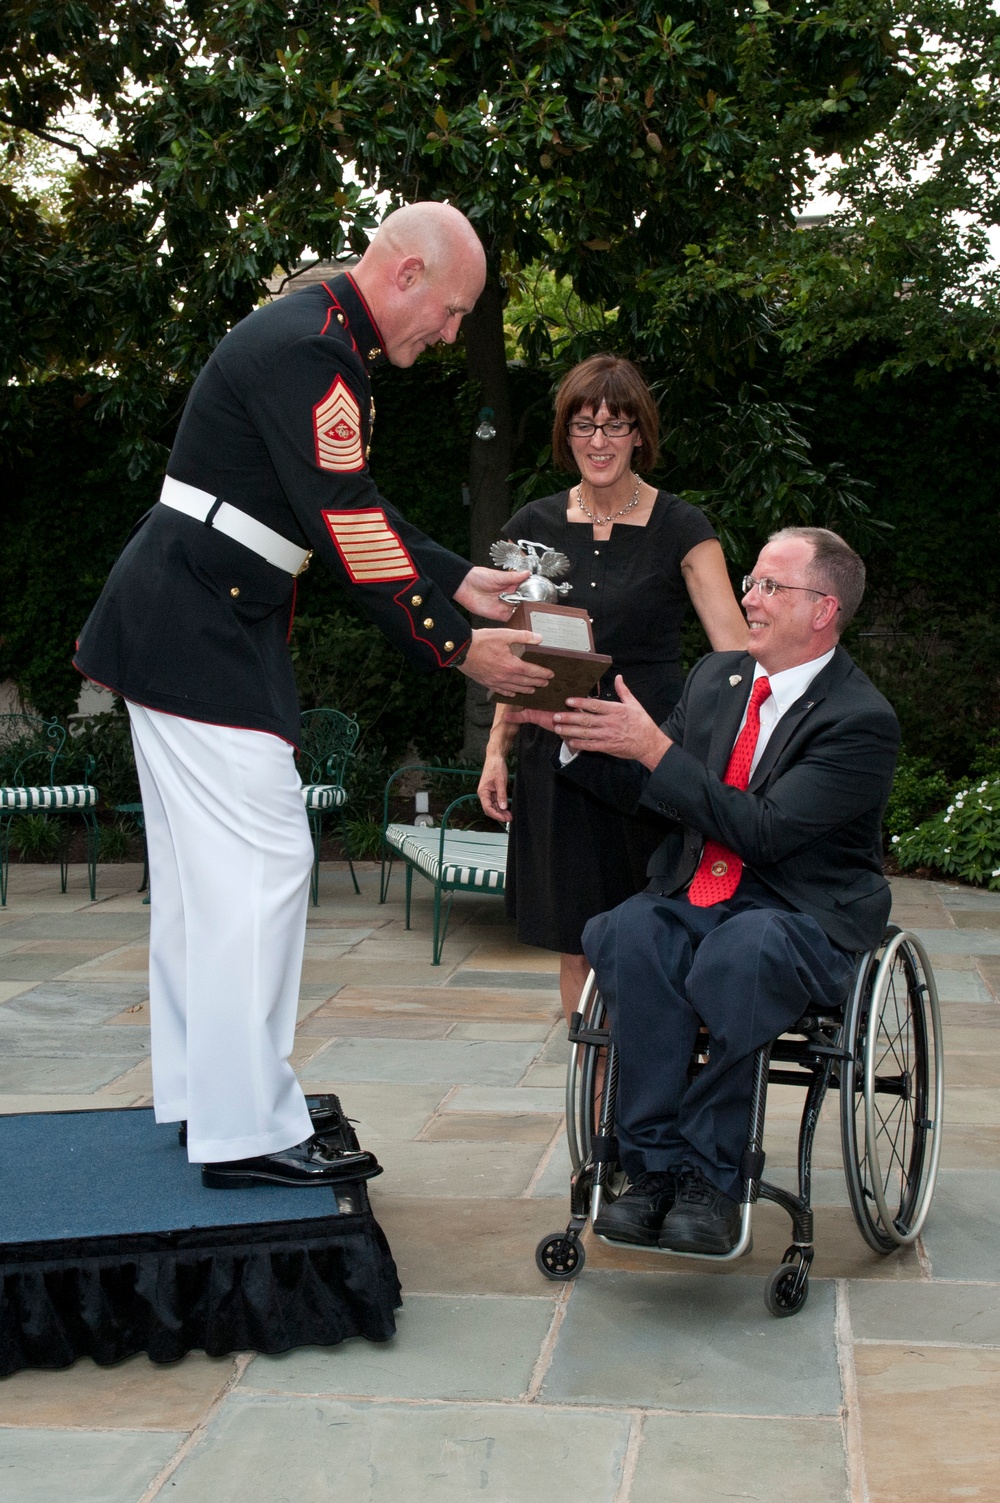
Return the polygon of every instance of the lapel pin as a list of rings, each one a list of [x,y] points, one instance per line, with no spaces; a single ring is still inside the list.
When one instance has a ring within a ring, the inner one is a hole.
[[[742,675],[735,674],[737,675],[729,675],[729,684],[734,687],[742,681]]]

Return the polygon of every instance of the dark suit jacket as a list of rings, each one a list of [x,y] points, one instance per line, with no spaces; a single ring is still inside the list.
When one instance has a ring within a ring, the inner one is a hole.
[[[699,661],[689,675],[681,701],[662,728],[674,742],[652,773],[634,764],[582,753],[561,772],[619,809],[648,807],[671,822],[648,866],[652,886],[666,895],[682,891],[696,871],[705,839],[713,838],[737,853],[762,882],[794,910],[814,917],[834,943],[852,950],[865,950],[880,941],[890,910],[890,891],[882,872],[880,824],[891,787],[900,731],[893,709],[840,646],[833,658],[777,723],[746,792],[727,786],[722,779],[750,693],[755,665],[751,656],[735,652],[712,653]]]

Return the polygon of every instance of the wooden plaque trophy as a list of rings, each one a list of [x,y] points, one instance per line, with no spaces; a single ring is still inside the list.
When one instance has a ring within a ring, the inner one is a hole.
[[[513,696],[495,695],[500,702],[518,707],[552,710],[564,709],[567,697],[586,697],[612,663],[612,657],[594,651],[592,625],[587,609],[560,605],[558,599],[572,588],[568,583],[555,584],[551,581],[570,567],[566,556],[541,544],[519,539],[517,543],[502,541],[491,546],[491,558],[497,566],[510,570],[530,569],[532,576],[521,584],[516,592],[499,596],[517,607],[507,626],[542,636],[542,643],[513,648],[516,653],[553,671],[553,679],[533,693]]]

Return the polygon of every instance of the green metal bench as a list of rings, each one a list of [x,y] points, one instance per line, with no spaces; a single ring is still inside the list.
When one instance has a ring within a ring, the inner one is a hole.
[[[419,771],[436,776],[479,779],[479,771],[413,764],[399,769],[387,781],[384,798],[381,854],[380,903],[385,903],[393,863],[397,858],[406,864],[406,891],[405,928],[410,930],[412,879],[415,869],[434,886],[434,924],[432,964],[440,963],[454,892],[504,895],[508,840],[506,834],[449,828],[449,819],[462,805],[479,803],[476,793],[464,793],[447,805],[438,828],[389,822],[389,800],[391,785],[404,774]],[[442,917],[442,895],[448,894]]]
[[[91,901],[95,899],[99,832],[95,809],[99,799],[98,789],[89,783],[95,761],[90,755],[76,756],[66,748],[67,731],[59,722],[28,714],[0,714],[0,907],[7,903],[10,825],[17,815],[79,813],[87,830],[87,865]],[[60,843],[59,855],[61,892],[67,891],[67,858],[65,837]],[[69,781],[75,774],[82,775],[82,781]]]

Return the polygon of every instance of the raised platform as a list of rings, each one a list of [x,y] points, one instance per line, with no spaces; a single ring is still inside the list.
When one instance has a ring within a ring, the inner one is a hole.
[[[156,1126],[151,1109],[0,1116],[0,1376],[28,1367],[57,1369],[85,1354],[106,1365],[145,1350],[153,1361],[172,1362],[194,1348],[215,1356],[238,1350],[276,1353],[303,1345],[331,1345],[358,1334],[379,1342],[392,1336],[401,1292],[390,1252],[361,1182],[333,1190],[270,1188],[207,1190],[177,1142],[176,1126]]]

